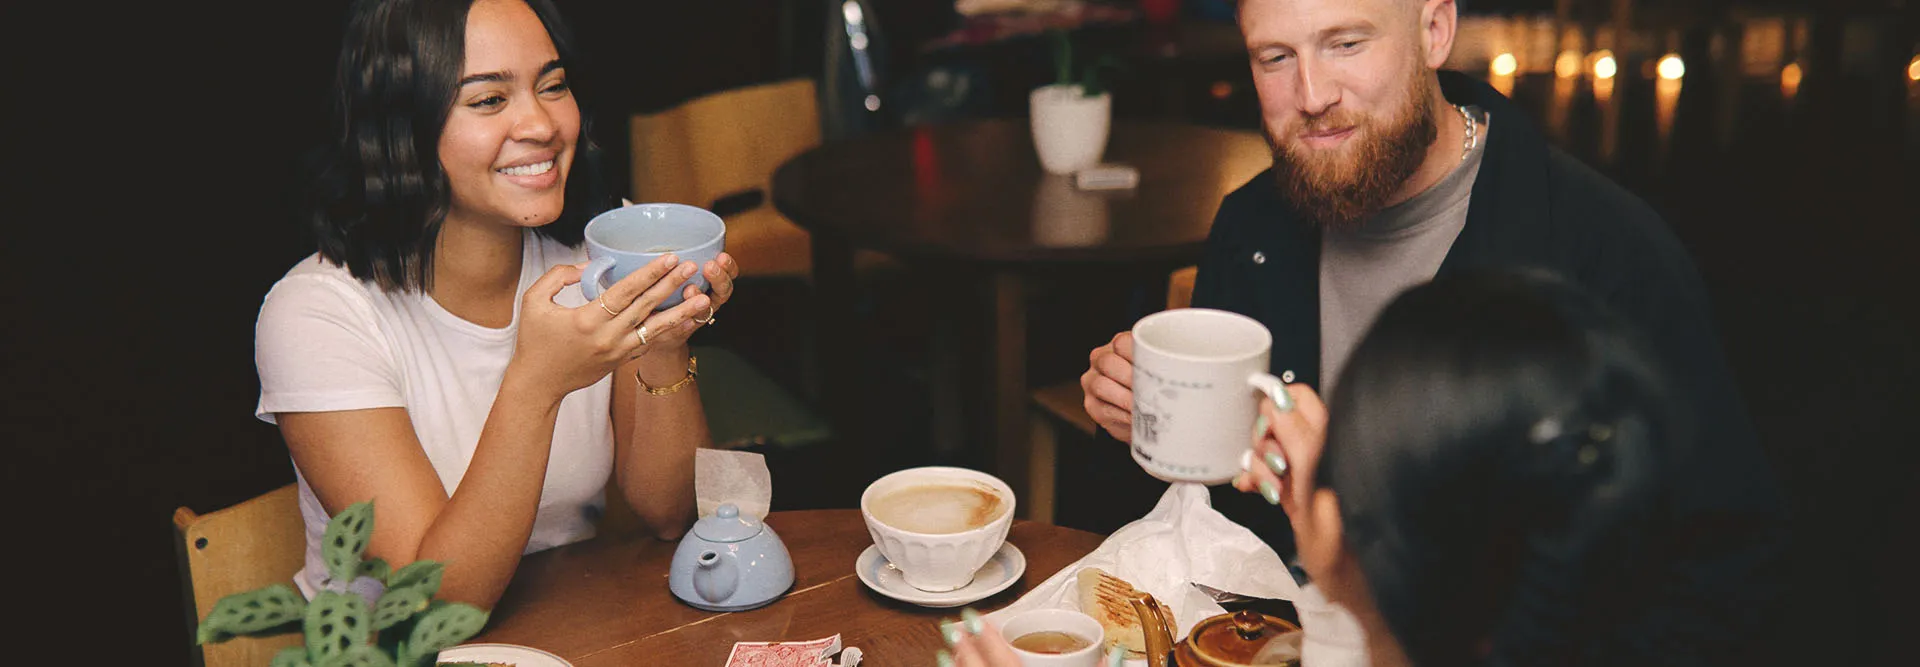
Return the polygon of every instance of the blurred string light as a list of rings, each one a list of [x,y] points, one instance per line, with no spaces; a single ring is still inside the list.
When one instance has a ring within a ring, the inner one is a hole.
[[[1920,55],[1915,55],[1910,61],[1907,70],[1908,77],[1911,81],[1920,82]]]
[[[1556,59],[1554,67],[1554,72],[1558,78],[1567,79],[1575,78],[1580,74],[1581,64],[1581,56],[1577,51],[1568,50],[1560,53]]]
[[[1800,63],[1787,63],[1786,67],[1780,68],[1780,94],[1790,98],[1800,93]]]
[[[1517,70],[1517,59],[1511,52],[1504,52],[1499,54],[1492,60],[1491,67],[1492,73],[1497,76],[1512,76]]]
[[[1614,57],[1610,50],[1602,50],[1595,53],[1592,67],[1594,75],[1600,79],[1612,79],[1617,73],[1618,67]]]
[[[1656,71],[1659,77],[1664,80],[1678,80],[1685,76],[1685,66],[1683,61],[1677,54],[1668,54],[1659,60]]]

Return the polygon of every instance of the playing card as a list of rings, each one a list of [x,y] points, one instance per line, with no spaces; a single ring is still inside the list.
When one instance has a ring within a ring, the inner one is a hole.
[[[842,652],[841,637],[837,634],[830,637],[806,642],[736,642],[727,660],[726,667],[837,667],[832,657]]]

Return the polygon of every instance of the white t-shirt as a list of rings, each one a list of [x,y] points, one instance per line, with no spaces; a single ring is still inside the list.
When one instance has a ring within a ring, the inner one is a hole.
[[[256,364],[263,390],[255,416],[270,423],[279,412],[321,412],[387,407],[405,407],[421,446],[449,495],[465,475],[516,343],[519,303],[516,298],[513,323],[502,329],[484,327],[453,315],[423,292],[387,292],[353,278],[346,268],[332,265],[315,254],[293,267],[266,295],[256,326]],[[525,552],[529,553],[589,538],[604,507],[603,491],[612,471],[614,454],[610,413],[611,381],[606,378],[567,396],[561,403],[538,513]],[[300,590],[311,599],[328,577],[319,547],[329,518],[296,465],[300,506],[308,538],[304,568],[295,578]],[[529,232],[525,235],[519,295],[553,265],[586,262],[584,249],[571,248]],[[570,308],[586,304],[579,287],[564,287],[554,301]]]

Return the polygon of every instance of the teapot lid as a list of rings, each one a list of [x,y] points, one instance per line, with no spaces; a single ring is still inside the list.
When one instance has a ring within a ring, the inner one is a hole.
[[[714,516],[701,519],[694,524],[692,531],[699,538],[713,542],[738,542],[758,535],[762,530],[762,522],[750,516],[743,516],[736,505],[729,503],[719,505]]]
[[[1300,628],[1284,619],[1251,610],[1242,610],[1231,614],[1222,614],[1202,621],[1190,631],[1184,647],[1192,652],[1201,664],[1226,666],[1253,665],[1256,658],[1263,658],[1259,664],[1297,664],[1298,651],[1289,651],[1283,646],[1268,647],[1269,642],[1286,641],[1298,646],[1299,636],[1285,637],[1288,633],[1297,633]]]

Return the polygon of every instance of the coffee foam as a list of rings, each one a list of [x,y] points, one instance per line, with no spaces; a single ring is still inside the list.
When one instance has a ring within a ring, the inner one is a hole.
[[[877,521],[899,530],[924,534],[953,534],[981,528],[999,518],[1008,508],[996,489],[975,482],[959,480],[926,480],[902,484],[873,499],[869,504],[869,510]]]

